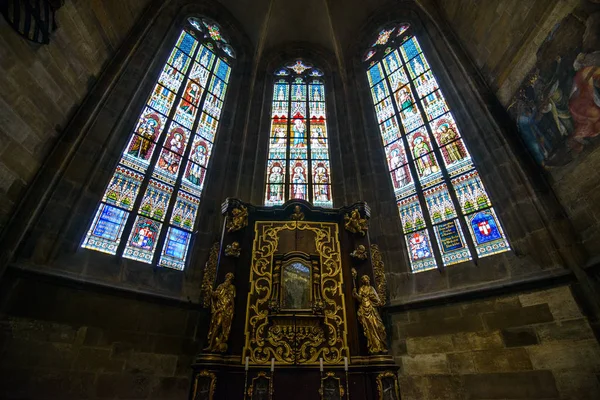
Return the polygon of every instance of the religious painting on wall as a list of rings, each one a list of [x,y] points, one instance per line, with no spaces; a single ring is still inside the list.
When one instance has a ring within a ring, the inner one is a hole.
[[[595,149],[600,141],[596,138],[600,133],[600,34],[600,4],[593,0],[581,0],[579,7],[554,26],[537,51],[535,64],[526,77],[508,107],[510,113],[517,125],[520,134],[525,144],[537,163],[548,169],[566,165]]]

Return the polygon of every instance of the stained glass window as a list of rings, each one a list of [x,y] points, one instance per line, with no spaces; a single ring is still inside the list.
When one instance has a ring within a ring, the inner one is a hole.
[[[206,19],[190,18],[187,25],[181,32],[136,123],[83,242],[82,247],[112,254],[119,254],[126,258],[179,270],[184,269],[197,217],[201,196],[225,97],[229,83],[232,61],[236,54],[225,38],[218,24]]]
[[[366,64],[367,77],[384,147],[412,270],[416,272],[437,268],[440,263],[446,266],[510,250],[500,222],[472,160],[453,115],[418,41],[407,23],[380,29],[370,48],[366,50],[363,60]]]
[[[332,207],[331,179],[326,118],[325,91],[322,71],[307,64],[300,59],[277,70],[275,76],[271,114],[271,125],[266,177],[265,205],[269,206],[282,204],[288,199],[301,199],[309,201],[317,206]]]

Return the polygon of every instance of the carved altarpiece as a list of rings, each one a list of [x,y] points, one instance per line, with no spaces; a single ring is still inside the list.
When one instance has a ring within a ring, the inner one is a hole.
[[[364,328],[358,321],[359,302],[353,297],[353,288],[359,289],[353,271],[360,277],[368,276],[382,306],[385,301],[385,278],[382,259],[377,246],[370,243],[368,232],[369,207],[363,202],[338,209],[317,208],[304,201],[294,200],[277,207],[259,207],[228,198],[221,208],[225,219],[218,250],[213,250],[205,268],[213,281],[212,288],[204,281],[205,300],[230,271],[235,275],[236,296],[231,331],[226,352],[220,353],[201,352],[193,365],[196,383],[201,372],[206,379],[208,371],[214,375],[215,388],[209,397],[199,397],[196,389],[192,394],[192,400],[217,399],[334,399],[351,397],[365,399],[379,399],[383,395],[382,386],[390,380],[397,386],[396,373],[398,368],[388,353],[369,354]],[[239,257],[225,256],[234,242],[239,244]],[[320,373],[320,359],[324,367],[324,373]],[[344,367],[346,358],[348,365],[347,374]],[[276,369],[271,374],[271,362]]]

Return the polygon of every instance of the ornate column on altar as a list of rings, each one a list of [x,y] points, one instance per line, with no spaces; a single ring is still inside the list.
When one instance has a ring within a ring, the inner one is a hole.
[[[193,365],[194,377],[191,392],[191,400],[226,399],[375,399],[396,400],[400,399],[396,374],[398,369],[388,351],[389,336],[381,320],[380,307],[386,303],[386,285],[382,259],[377,246],[369,242],[368,223],[371,211],[365,202],[336,209],[314,207],[305,201],[292,200],[279,207],[254,206],[235,199],[227,199],[221,208],[225,218],[220,241],[212,249],[203,280],[203,305],[212,311],[205,349],[197,357]]]

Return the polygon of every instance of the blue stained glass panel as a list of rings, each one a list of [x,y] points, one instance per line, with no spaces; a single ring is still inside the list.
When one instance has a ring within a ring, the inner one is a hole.
[[[385,81],[383,81],[371,87],[371,90],[373,98],[375,104],[379,103],[380,101],[389,96],[389,92]]]
[[[159,84],[157,84],[151,95],[149,100],[148,105],[157,111],[165,115],[168,115],[170,110],[173,105],[175,98],[175,93],[172,92]]]
[[[210,83],[209,87],[209,91],[220,99],[223,100],[227,89],[227,85],[222,81],[215,76],[213,76]]]
[[[206,69],[210,70],[214,62],[216,57],[215,54],[203,45],[201,45],[199,50],[196,56],[195,60]]]
[[[218,125],[218,120],[205,113],[202,113],[196,132],[198,134],[210,141],[213,142],[215,137]]]
[[[173,92],[177,92],[183,80],[184,75],[178,72],[172,67],[167,64],[166,63],[159,78],[159,83],[166,87]]]
[[[508,243],[505,238],[500,224],[493,209],[493,208],[477,212],[467,217],[472,237],[479,257],[483,257],[510,250]]]
[[[116,254],[122,232],[129,213],[116,207],[101,203],[97,211],[91,226],[82,245],[83,248],[91,249],[110,254]]]
[[[272,205],[283,204],[284,200],[284,185],[286,172],[285,161],[283,161],[285,154],[281,158],[268,160],[267,169],[265,203],[267,205]]]
[[[187,31],[182,31],[177,41],[176,46],[178,47],[189,55],[192,55],[198,44],[197,40],[191,35]]]
[[[165,125],[166,121],[165,117],[154,110],[148,107],[146,107],[139,118],[134,132],[144,138],[156,142],[161,132]]]
[[[322,185],[314,184],[313,187],[313,203],[315,206],[326,207],[332,207],[331,185]]]
[[[117,166],[114,174],[105,192],[102,200],[106,203],[121,207],[131,211],[144,177],[143,174],[130,170],[121,166]]]
[[[418,54],[422,52],[422,50],[416,38],[412,37],[407,40],[400,46],[400,50],[405,62],[406,62],[414,57]]]
[[[431,247],[431,242],[427,230],[421,230],[405,235],[405,237],[407,244],[411,266],[413,272],[420,272],[436,268],[436,264]]]
[[[422,53],[408,62],[407,65],[409,73],[412,79],[414,79],[422,74],[430,68],[430,67]]]
[[[191,237],[189,232],[173,227],[169,227],[161,256],[160,258],[159,265],[163,267],[176,269],[177,270],[183,270],[185,266],[185,261]]]
[[[309,100],[314,101],[325,101],[324,85],[322,84],[311,84],[309,87]]]
[[[162,225],[160,222],[138,215],[135,221],[122,257],[147,263],[151,263],[158,238]]]
[[[184,74],[186,73],[191,61],[191,58],[181,50],[177,48],[174,48],[169,56],[168,63],[180,72]]]
[[[384,58],[383,63],[384,63],[384,67],[388,75],[397,70],[402,64],[399,56],[397,50],[394,50],[394,51]]]
[[[377,64],[368,70],[368,77],[370,85],[371,87],[375,84],[380,82],[384,77],[383,68],[382,70],[381,63],[377,63]]]
[[[229,65],[221,59],[217,59],[217,63],[214,72],[220,79],[226,83],[228,83],[230,75],[231,69]]]
[[[380,125],[380,130],[384,145],[385,145],[401,137],[400,129],[398,123],[396,116],[394,116],[386,121]]]
[[[132,168],[140,172],[145,172],[150,163],[150,159],[156,146],[154,143],[140,136],[133,134],[129,143],[122,155],[120,162],[127,167]]]
[[[201,199],[179,190],[176,202],[171,216],[170,223],[188,230],[192,230],[194,226],[200,200]]]
[[[425,228],[425,221],[419,201],[417,196],[414,195],[397,201],[397,204],[401,219],[403,232],[408,233],[417,230]]]
[[[290,162],[290,198],[308,200],[307,192],[308,174],[308,161],[296,159]]]
[[[472,259],[471,254],[466,244],[463,233],[458,220],[455,219],[447,221],[435,226],[434,229],[438,244],[442,257],[443,264],[447,266],[470,260]]]
[[[291,89],[292,101],[305,101],[306,99],[307,86],[306,85],[302,80],[296,80],[292,85]]]

